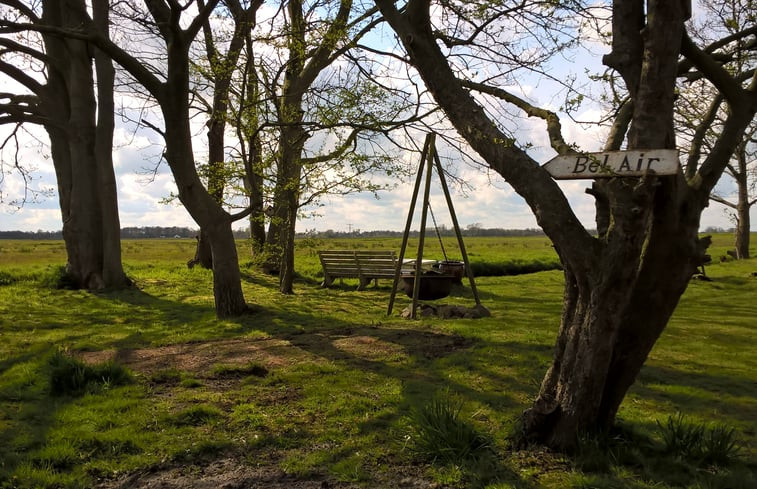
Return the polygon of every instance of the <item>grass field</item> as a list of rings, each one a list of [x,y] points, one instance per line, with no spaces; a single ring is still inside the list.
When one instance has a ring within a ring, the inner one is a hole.
[[[757,357],[754,352],[757,311],[757,260],[719,261],[731,244],[731,236],[717,235],[710,252],[715,262],[706,269],[712,281],[693,281],[621,409],[618,432],[583,440],[577,453],[569,457],[538,449],[514,450],[507,440],[521,411],[528,406],[549,363],[559,320],[563,281],[554,251],[545,238],[479,238],[466,240],[482,301],[493,317],[474,320],[402,319],[397,314],[410,300],[400,296],[393,317],[386,317],[390,283],[357,293],[351,280],[329,289],[321,289],[317,249],[362,248],[399,249],[400,239],[304,240],[298,243],[296,295],[281,296],[273,279],[243,265],[244,292],[255,312],[230,321],[214,318],[211,273],[183,265],[194,254],[194,240],[124,241],[124,265],[137,286],[122,292],[92,293],[51,288],[66,257],[61,242],[0,241],[0,487],[214,487],[212,482],[264,487],[365,487],[614,488],[757,488]],[[441,302],[470,306],[474,300],[466,286]],[[535,266],[546,271],[523,275],[488,276]],[[457,259],[454,239],[444,243],[450,259]],[[424,254],[431,258],[442,258],[431,240]],[[245,243],[240,241],[240,261],[247,265]],[[448,435],[443,441],[430,435],[440,431]],[[158,478],[166,485],[147,485]]]

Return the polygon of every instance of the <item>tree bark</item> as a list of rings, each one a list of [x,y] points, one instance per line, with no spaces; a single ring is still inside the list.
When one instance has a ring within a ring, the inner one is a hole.
[[[221,318],[237,316],[249,310],[248,309],[241,287],[241,277],[235,240],[231,228],[231,220],[220,221],[217,226],[205,225],[213,253],[213,275],[214,279],[213,286],[217,317]]]
[[[281,220],[279,230],[277,246],[281,253],[279,264],[279,291],[284,294],[293,294],[294,266],[294,252],[295,230],[300,198],[300,180],[302,171],[301,154],[304,143],[307,136],[301,125],[303,115],[300,107],[301,99],[294,102],[290,101],[284,102],[286,109],[294,112],[297,122],[282,129],[281,138],[281,152],[280,171],[277,181],[276,192],[277,202],[279,206],[277,217]]]
[[[252,210],[249,218],[251,245],[251,253],[254,257],[265,250],[266,239],[265,221],[266,217],[264,206],[262,164],[262,146],[260,140],[259,134],[255,134],[250,142],[250,151],[246,158],[245,178],[244,182],[246,190],[249,196],[249,204]]]
[[[534,406],[523,415],[526,437],[559,449],[572,449],[581,431],[607,429],[612,425],[621,402],[669,319],[697,264],[697,233],[703,202],[696,202],[681,175],[669,177],[644,177],[639,181],[616,179],[600,185],[610,199],[610,224],[601,240],[602,246],[598,261],[593,270],[572,270],[575,276],[588,275],[586,291],[580,286],[573,303],[564,304],[564,310],[585,312],[574,317],[564,315],[558,342],[567,346],[556,351],[552,367],[545,378]],[[629,83],[638,75],[638,81],[630,84],[634,110],[628,137],[628,149],[674,148],[673,105],[676,70],[682,36],[685,13],[680,2],[653,1],[648,2],[646,25],[640,38],[631,32],[614,29],[615,39],[612,46],[641,43],[633,52],[644,54],[636,59],[623,52],[624,62],[614,65]],[[614,51],[606,60],[616,60],[620,55]],[[666,271],[664,277],[659,273],[663,264]]]

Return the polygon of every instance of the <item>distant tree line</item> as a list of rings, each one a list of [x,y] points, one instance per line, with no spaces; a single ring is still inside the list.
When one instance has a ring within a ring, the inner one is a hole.
[[[127,227],[120,230],[120,239],[164,238],[188,238],[196,236],[199,232],[198,230],[185,227],[170,227],[151,226],[147,227]],[[45,231],[41,230],[35,231],[24,231],[14,230],[12,231],[0,231],[0,239],[8,239],[59,240],[63,239],[62,231]]]
[[[186,227],[176,227],[148,226],[146,227],[126,227],[121,229],[120,234],[121,239],[183,238],[193,238],[199,235],[199,230]],[[330,229],[323,231],[310,230],[302,233],[297,233],[297,238],[358,238],[401,237],[402,231],[385,230],[363,231],[358,230],[346,231],[335,231]],[[544,236],[544,232],[540,229],[518,229],[484,228],[476,226],[469,226],[461,232],[465,236],[504,236],[508,237],[527,236]],[[62,231],[24,231],[14,230],[12,231],[0,231],[0,239],[58,240],[63,239]],[[250,238],[249,228],[233,230],[236,239]],[[446,237],[454,236],[454,230],[442,226],[439,230],[439,234]],[[432,227],[426,231],[427,236],[432,236],[436,233]],[[418,237],[418,231],[411,231],[411,237]]]
[[[120,233],[121,239],[183,238],[192,238],[199,235],[199,230],[186,227],[175,227],[149,226],[147,227],[126,227],[121,229]],[[384,230],[360,231],[362,230],[340,231],[329,229],[322,231],[310,230],[296,234],[297,239],[308,238],[365,238],[402,237],[402,231]],[[475,225],[470,225],[461,230],[463,236],[472,237],[521,237],[546,236],[542,229],[536,228],[516,229],[494,228],[486,228]],[[14,230],[12,231],[0,231],[0,239],[63,240],[62,231],[24,231]],[[735,228],[710,227],[704,229],[704,234],[715,233],[733,233]],[[233,230],[233,234],[236,239],[250,238],[249,228]],[[439,234],[444,237],[454,237],[454,229],[441,226],[438,230]],[[426,236],[434,236],[437,231],[429,227],[426,231]],[[411,231],[410,237],[418,237],[419,231]]]
[[[303,233],[297,233],[297,238],[368,238],[391,237],[402,237],[403,231],[384,230],[364,231],[359,230],[343,231],[336,231],[330,229],[323,231],[310,230]],[[462,236],[489,236],[512,237],[545,236],[545,233],[540,229],[533,228],[521,229],[485,228],[478,226],[469,226],[461,230]],[[455,237],[454,229],[443,226],[438,229],[439,236],[447,237]],[[435,236],[437,231],[433,228],[427,228],[426,233],[427,238]],[[416,237],[420,234],[418,230],[409,232],[411,237]]]

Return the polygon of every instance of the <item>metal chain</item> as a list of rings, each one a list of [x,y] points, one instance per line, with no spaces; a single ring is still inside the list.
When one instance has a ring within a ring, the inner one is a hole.
[[[431,215],[434,226],[435,231],[441,247],[445,261],[445,262],[449,261],[442,240],[433,211],[430,202],[428,202],[427,205]]]

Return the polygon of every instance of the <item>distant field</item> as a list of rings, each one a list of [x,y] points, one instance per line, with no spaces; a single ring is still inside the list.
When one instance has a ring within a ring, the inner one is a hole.
[[[545,237],[468,237],[463,240],[473,267],[486,265],[498,264],[504,267],[522,264],[542,264],[546,269],[559,267],[559,261],[550,241]],[[301,275],[314,277],[321,273],[316,251],[323,249],[387,249],[399,252],[402,238],[355,238],[349,239],[307,238],[296,240],[296,268]],[[191,238],[159,238],[161,239],[122,240],[123,262],[184,263],[194,256],[195,240]],[[10,240],[0,240],[0,267],[6,268],[31,266],[44,267],[53,263],[65,263],[65,248],[62,241]],[[727,257],[726,251],[733,248],[733,235],[724,233],[712,235],[714,240],[708,252],[716,262]],[[424,258],[444,260],[439,240],[430,236],[425,241]],[[462,259],[456,238],[444,237],[443,244],[449,259],[454,260]],[[245,240],[237,240],[240,262],[244,264],[251,258],[249,248]],[[409,239],[406,254],[414,257],[418,252],[418,239]],[[752,234],[752,255],[757,254],[757,233]]]
[[[390,284],[386,281],[359,293],[350,279],[329,289],[320,288],[319,249],[383,248],[399,250],[400,239],[303,240],[298,243],[295,296],[279,295],[276,279],[243,266],[243,288],[253,313],[233,320],[219,320],[214,317],[211,273],[184,265],[194,254],[194,239],[124,240],[124,264],[137,286],[126,291],[96,293],[53,289],[46,285],[66,260],[62,242],[0,241],[0,488],[114,487],[152,480],[155,487],[206,487],[257,482],[269,487],[364,487],[513,488],[752,489],[757,486],[757,320],[757,260],[719,261],[732,246],[730,235],[716,235],[711,253],[715,262],[706,269],[712,281],[693,281],[619,412],[622,430],[608,437],[587,439],[572,457],[535,450],[516,450],[507,443],[518,416],[534,397],[549,362],[559,323],[563,277],[558,269],[523,275],[481,276],[476,280],[482,301],[493,317],[475,320],[403,319],[398,314],[410,299],[399,295],[395,315],[386,316]],[[418,411],[441,399],[460,408],[459,419],[489,441],[485,457],[447,462],[419,451]],[[545,238],[468,238],[465,243],[475,267],[554,262],[556,253]],[[690,426],[722,430],[739,449],[722,460],[665,449],[665,425],[681,418],[680,433]],[[469,306],[473,301],[469,288],[459,287],[443,303]],[[436,240],[429,240],[424,256],[442,259]],[[457,258],[455,240],[444,241],[450,259]],[[245,242],[239,242],[240,262],[250,261]],[[417,241],[409,246],[408,255],[415,256]]]

